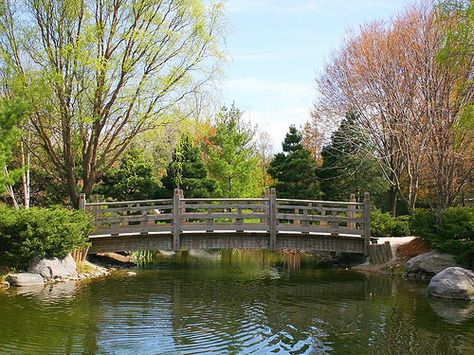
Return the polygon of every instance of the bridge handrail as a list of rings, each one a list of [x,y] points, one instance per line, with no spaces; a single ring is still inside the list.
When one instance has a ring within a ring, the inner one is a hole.
[[[331,201],[296,199],[277,199],[275,190],[271,189],[265,198],[184,198],[182,190],[176,189],[172,199],[101,202],[87,203],[85,195],[81,194],[80,208],[89,210],[94,214],[97,233],[113,235],[135,233],[146,234],[150,232],[167,232],[173,234],[173,243],[175,250],[180,248],[180,233],[200,230],[210,232],[226,230],[234,230],[238,232],[251,231],[267,231],[270,236],[270,250],[275,248],[277,234],[281,232],[292,232],[326,234],[336,237],[342,234],[359,236],[364,239],[364,244],[367,249],[370,242],[370,203],[369,196],[367,192],[363,202],[356,202],[353,194],[350,201]]]
[[[277,202],[283,202],[304,203],[318,204],[337,205],[343,205],[348,206],[346,205],[364,206],[363,202],[343,201],[338,201],[318,200],[311,200],[295,199],[277,198]]]
[[[142,200],[118,201],[114,201],[106,202],[108,201],[102,202],[86,202],[86,206],[92,206],[90,207],[97,206],[119,205],[134,204],[138,204],[165,203],[172,203],[174,199],[157,199],[153,200]]]

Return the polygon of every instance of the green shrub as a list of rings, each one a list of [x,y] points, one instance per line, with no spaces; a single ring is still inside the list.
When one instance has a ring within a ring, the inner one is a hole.
[[[0,257],[5,260],[6,266],[25,267],[33,258],[54,257],[62,258],[75,249],[82,248],[88,244],[88,236],[93,228],[92,218],[88,215],[81,211],[73,211],[60,208],[47,209],[43,208],[34,208],[17,210],[4,207],[0,207]]]
[[[474,266],[474,208],[453,207],[445,210],[438,216],[432,211],[421,209],[414,212],[412,222],[412,228],[414,232],[432,245],[433,247],[442,252],[446,252],[454,255],[460,263],[472,269]]]
[[[377,209],[373,209],[371,213],[371,235],[374,237],[398,237],[410,235],[410,217],[408,216],[393,217],[390,213],[384,213]]]

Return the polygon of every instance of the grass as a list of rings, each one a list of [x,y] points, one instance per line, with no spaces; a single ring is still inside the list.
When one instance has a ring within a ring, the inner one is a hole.
[[[90,273],[94,271],[94,268],[90,263],[83,261],[76,263],[76,268],[78,273]]]

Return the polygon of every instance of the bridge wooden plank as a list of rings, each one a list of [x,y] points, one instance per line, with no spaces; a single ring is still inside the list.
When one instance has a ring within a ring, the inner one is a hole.
[[[257,219],[264,218],[267,216],[263,213],[214,213],[210,214],[206,213],[192,213],[186,212],[182,214],[182,218],[189,219],[220,219],[224,218],[235,219]]]
[[[133,207],[127,206],[120,207],[102,208],[98,209],[97,206],[94,212],[95,214],[100,213],[100,214],[104,213],[113,212],[130,212],[139,211],[160,210],[158,211],[165,210],[172,210],[173,206],[171,205],[155,205],[145,206],[139,205],[141,206],[131,206]]]
[[[289,199],[279,198],[277,200],[278,203],[284,202],[289,203],[303,203],[307,204],[310,203],[314,204],[339,205],[348,205],[363,206],[363,203],[359,202],[343,201],[334,201],[314,200],[293,199]]]
[[[145,224],[142,225],[131,225],[119,227],[104,227],[96,229],[90,236],[113,234],[120,235],[118,234],[137,233],[142,233],[165,232],[172,232],[172,224],[157,224],[152,226]]]
[[[95,207],[102,206],[121,205],[142,204],[172,204],[173,200],[171,199],[158,199],[154,200],[143,200],[127,201],[123,201],[101,202],[97,202],[91,203],[87,202],[86,207],[93,206],[97,206]]]
[[[208,230],[219,231],[225,230],[226,231],[242,230],[255,231],[268,231],[268,226],[264,224],[259,224],[247,223],[241,224],[243,225],[232,223],[233,224],[219,223],[213,223],[215,224],[207,223],[186,223],[182,222],[181,225],[181,231],[185,232],[192,231],[204,231]]]
[[[112,223],[121,222],[127,223],[130,222],[137,222],[152,221],[173,220],[173,214],[157,214],[155,215],[130,215],[111,217],[96,217],[96,221],[103,223],[106,222]]]
[[[262,203],[263,204],[233,204],[229,203],[211,204],[207,203],[193,204],[187,203],[185,204],[186,210],[191,209],[235,209],[239,208],[246,209],[264,209],[266,205]]]
[[[348,208],[336,207],[313,206],[289,205],[279,205],[281,204],[277,205],[278,210],[285,210],[289,211],[296,210],[305,210],[317,212],[323,212],[321,211],[332,212],[334,211],[339,212],[348,212]],[[363,212],[363,209],[357,207],[355,211],[360,213]]]
[[[278,232],[287,232],[285,231],[294,232],[303,232],[316,233],[320,233],[335,234],[333,233],[344,234],[356,235],[360,236],[364,233],[360,229],[356,229],[344,227],[340,227],[336,229],[331,227],[330,225],[324,226],[314,225],[306,226],[290,224],[280,224],[276,226]]]
[[[342,216],[333,216],[317,215],[295,214],[277,213],[277,219],[281,219],[299,221],[336,221],[342,223],[347,223],[351,222],[358,223],[363,223],[365,219],[361,218],[354,218]]]

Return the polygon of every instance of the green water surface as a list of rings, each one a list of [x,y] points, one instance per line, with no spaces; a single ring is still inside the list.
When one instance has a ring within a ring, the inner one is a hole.
[[[225,251],[212,253],[199,252],[178,257],[155,257],[152,263],[136,271],[137,276],[129,276],[124,270],[109,277],[79,284],[65,283],[38,288],[0,290],[0,354],[167,354],[225,353],[264,354],[273,353],[384,354],[474,354],[474,305],[426,299],[426,284],[417,284],[378,275],[368,275],[346,270],[319,269],[309,260],[294,256],[287,258],[262,252]]]

